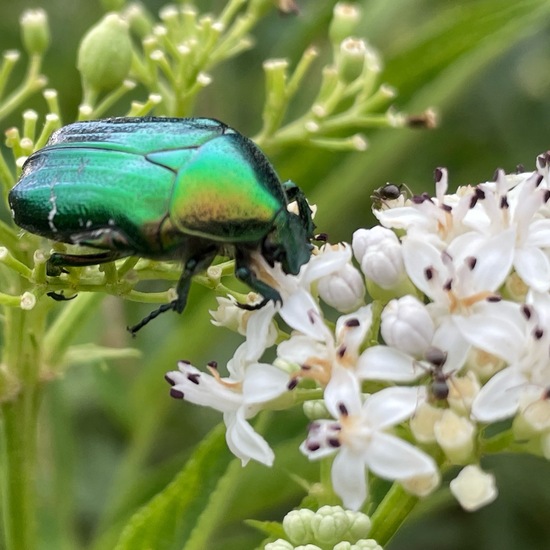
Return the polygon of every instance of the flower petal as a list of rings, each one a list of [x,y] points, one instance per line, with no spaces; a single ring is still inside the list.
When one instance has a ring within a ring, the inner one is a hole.
[[[420,394],[421,388],[417,387],[389,387],[381,390],[368,398],[363,406],[362,416],[372,429],[384,429],[395,425],[410,417],[415,411],[420,401]]]
[[[427,454],[410,444],[390,434],[379,432],[374,434],[368,450],[365,454],[365,458],[368,466],[371,471],[384,479],[394,480],[407,479],[416,476],[433,475],[437,470],[437,466],[434,460]]]
[[[274,453],[267,443],[252,427],[244,418],[243,409],[237,411],[232,413],[224,413],[224,421],[227,427],[226,440],[229,448],[234,455],[241,459],[243,466],[247,464],[250,458],[268,466],[272,466],[274,459]]]
[[[358,510],[366,499],[367,495],[367,490],[365,464],[362,455],[347,448],[342,448],[334,459],[331,472],[332,483],[335,492],[342,500],[346,508],[353,510]]]
[[[409,355],[401,351],[391,347],[379,345],[368,348],[362,353],[358,360],[356,372],[360,379],[365,380],[381,380],[399,382],[409,382],[418,378],[421,372],[415,371],[414,366],[414,359]]]

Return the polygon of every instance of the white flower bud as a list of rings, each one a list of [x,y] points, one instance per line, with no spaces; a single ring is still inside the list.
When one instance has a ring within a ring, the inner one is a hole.
[[[314,538],[313,532],[311,524],[315,513],[311,510],[307,509],[291,510],[284,518],[282,524],[285,532],[292,543],[296,544],[305,544]]]
[[[319,295],[323,301],[337,310],[344,313],[350,312],[355,310],[363,304],[365,289],[363,278],[359,272],[351,264],[347,263],[338,271],[322,278],[318,282],[318,289]]]
[[[399,299],[391,300],[384,309],[381,316],[381,334],[386,344],[419,359],[423,357],[425,351],[432,343],[435,327],[426,307],[415,296],[407,295]]]
[[[447,408],[444,412],[440,420],[434,424],[434,432],[437,442],[450,460],[454,463],[463,464],[472,458],[474,447],[474,442],[475,430],[474,425],[466,418],[458,415],[453,411]]]
[[[469,369],[476,373],[480,380],[485,381],[492,377],[497,372],[506,366],[506,364],[504,360],[490,353],[474,347],[469,351],[467,362]]]
[[[450,487],[451,491],[464,510],[469,511],[475,511],[497,499],[498,493],[493,475],[482,471],[480,467],[476,465],[469,465],[462,469],[456,478],[450,482]]]
[[[413,417],[411,418],[410,423],[411,430],[416,440],[420,443],[433,443],[436,439],[434,431],[434,426],[436,422],[440,420],[443,414],[444,410],[433,406],[426,402],[422,402],[418,407]]]
[[[216,310],[210,310],[209,312],[212,318],[212,323],[216,326],[223,326],[242,335],[246,335],[246,322],[250,312],[238,307],[234,299],[221,297],[217,297],[218,307]]]
[[[343,508],[339,506],[323,506],[315,513],[311,521],[311,525],[315,540],[323,544],[334,544],[341,541],[350,526],[349,518]]]
[[[36,299],[35,295],[30,292],[25,292],[21,295],[20,300],[20,305],[21,309],[26,310],[31,310],[35,307],[36,303]]]
[[[420,476],[416,476],[412,478],[401,481],[401,484],[406,491],[412,494],[420,497],[424,497],[430,494],[439,486],[441,479],[439,471],[437,471],[432,474]]]
[[[394,232],[381,226],[377,226],[371,229],[359,229],[354,233],[352,244],[355,256],[358,261],[365,276],[383,289],[392,289],[406,278],[401,245]]]
[[[524,409],[520,415],[527,429],[529,429],[534,434],[539,434],[550,429],[550,399],[538,399],[531,403]]]
[[[448,382],[449,392],[447,399],[448,403],[453,410],[459,414],[467,416],[470,413],[473,401],[479,392],[480,390],[480,384],[474,372],[468,371],[465,376],[459,377],[454,377]]]

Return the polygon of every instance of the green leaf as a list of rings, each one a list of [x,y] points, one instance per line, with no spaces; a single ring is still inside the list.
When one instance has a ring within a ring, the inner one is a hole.
[[[283,528],[281,523],[272,521],[262,521],[250,519],[245,521],[246,524],[258,530],[266,535],[270,537],[279,538],[285,539],[286,535]]]
[[[160,550],[173,548],[175,542],[180,541],[182,546],[194,527],[218,482],[225,472],[232,459],[225,443],[225,425],[220,425],[213,429],[198,447],[184,467],[176,476],[173,481],[139,510],[134,515],[123,530],[115,550],[130,550],[151,549]]]

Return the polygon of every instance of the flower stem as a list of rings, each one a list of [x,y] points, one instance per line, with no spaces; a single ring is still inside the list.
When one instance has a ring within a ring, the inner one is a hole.
[[[412,495],[406,492],[399,483],[394,483],[371,517],[372,523],[372,527],[368,537],[375,539],[380,546],[385,546],[394,535],[419,501],[418,497]]]

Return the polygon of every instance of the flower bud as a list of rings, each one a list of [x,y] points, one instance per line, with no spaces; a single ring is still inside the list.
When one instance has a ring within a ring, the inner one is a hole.
[[[478,348],[473,347],[469,352],[467,361],[469,369],[470,369],[478,376],[480,380],[485,381],[491,378],[495,374],[506,366],[506,362],[502,359],[492,354]]]
[[[498,493],[493,475],[482,471],[480,467],[476,465],[469,465],[462,469],[456,478],[450,482],[450,487],[451,491],[464,510],[469,511],[475,511],[497,499]]]
[[[371,528],[371,521],[369,517],[365,514],[361,512],[346,510],[345,512],[347,516],[350,523],[348,530],[348,536],[351,540],[355,540],[362,539],[367,536]]]
[[[367,46],[364,40],[348,37],[340,45],[338,61],[337,67],[340,79],[345,83],[350,83],[357,79],[361,74],[365,63],[365,59],[367,51]]]
[[[425,352],[431,344],[435,329],[434,324],[425,306],[415,296],[407,295],[399,299],[391,300],[384,309],[381,316],[381,333],[385,343],[402,351],[418,359],[422,358]]]
[[[468,371],[465,376],[457,377],[453,377],[449,384],[449,392],[447,400],[452,409],[459,414],[468,416],[471,410],[473,401],[479,392],[480,390],[480,384],[474,372]]]
[[[127,20],[132,31],[141,38],[144,38],[152,33],[154,22],[152,18],[140,3],[131,3],[125,10],[123,14],[125,20]]]
[[[443,414],[443,409],[437,408],[426,402],[422,402],[418,407],[413,417],[411,418],[410,423],[411,430],[416,440],[420,443],[433,443],[436,439],[434,431],[434,426],[436,422],[440,420]]]
[[[35,307],[36,303],[36,296],[30,292],[25,292],[21,295],[20,300],[20,305],[21,309],[26,310],[31,310]]]
[[[22,40],[26,51],[31,55],[40,55],[44,54],[48,47],[50,42],[50,34],[47,15],[43,9],[38,8],[24,11],[20,19],[22,35]]]
[[[316,541],[322,544],[335,544],[343,539],[350,526],[350,520],[344,509],[339,506],[329,506],[327,505],[320,508],[314,515],[311,521],[311,526]]]
[[[344,313],[355,310],[363,304],[365,289],[363,278],[359,272],[348,262],[338,271],[324,277],[318,281],[318,289],[319,295],[323,301],[337,310]]]
[[[433,492],[440,484],[441,478],[439,471],[436,471],[432,474],[417,476],[401,481],[401,484],[406,491],[416,496],[423,497],[427,496]]]
[[[332,44],[336,47],[345,39],[355,34],[361,16],[361,12],[357,5],[344,2],[340,2],[335,5],[333,12],[333,17],[329,29],[329,37]]]
[[[303,406],[303,410],[306,417],[311,421],[322,419],[330,418],[330,414],[327,408],[323,399],[316,400],[309,400],[304,402]]]
[[[282,539],[277,539],[276,541],[269,543],[265,545],[264,550],[294,550],[294,546],[290,543],[289,542]]]
[[[111,13],[106,16],[84,36],[79,48],[77,66],[81,74],[84,86],[90,86],[94,91],[111,90],[120,85],[127,77],[130,69],[132,54],[132,45],[127,22],[117,14]]]
[[[442,415],[441,419],[434,424],[434,432],[437,442],[450,460],[454,463],[463,464],[472,458],[474,448],[475,426],[466,418],[458,415],[453,411],[447,408]]]
[[[314,537],[311,525],[312,520],[315,514],[312,510],[306,509],[300,509],[289,512],[284,518],[282,524],[285,532],[292,543],[296,545],[299,544],[305,544],[313,539]]]
[[[352,244],[355,256],[365,276],[383,289],[390,289],[398,285],[406,277],[401,246],[399,240],[393,231],[380,226],[369,229],[359,229],[354,233]]]

